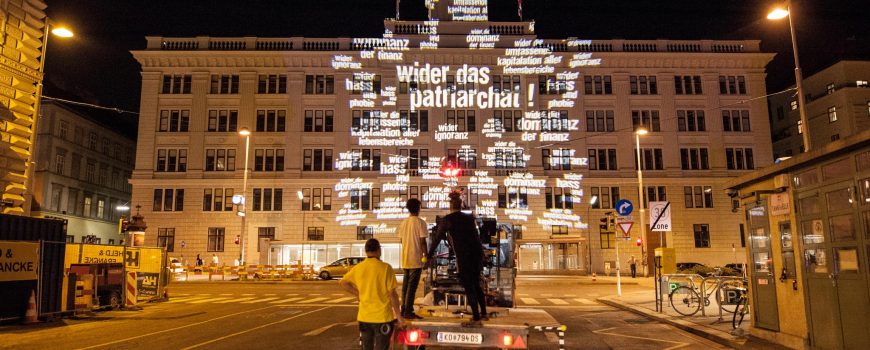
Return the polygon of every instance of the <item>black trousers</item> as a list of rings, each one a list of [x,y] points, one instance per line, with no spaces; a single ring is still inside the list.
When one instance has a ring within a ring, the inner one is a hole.
[[[479,320],[482,315],[487,315],[486,306],[486,300],[480,284],[480,270],[475,271],[471,271],[467,273],[462,273],[461,270],[459,275],[460,279],[460,282],[464,288],[469,307],[471,308],[474,320]]]
[[[636,264],[630,264],[630,266],[631,274],[632,278],[636,278],[636,270],[637,272]]]
[[[401,311],[404,316],[414,313],[414,300],[421,275],[422,268],[416,269],[403,269],[404,275],[402,289],[402,302]]]
[[[360,338],[360,345],[363,350],[389,350],[391,337],[395,328],[395,321],[387,323],[371,323],[359,322]]]

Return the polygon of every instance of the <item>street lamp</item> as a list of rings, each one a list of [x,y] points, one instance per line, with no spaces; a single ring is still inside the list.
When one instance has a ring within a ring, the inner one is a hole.
[[[248,177],[249,155],[250,139],[251,133],[249,129],[245,128],[240,128],[239,135],[245,137],[245,157],[243,177],[243,183],[242,194],[239,205],[241,209],[236,212],[241,218],[241,226],[240,253],[240,265],[245,267],[245,244],[247,239],[246,210],[246,203],[247,181]]]
[[[767,19],[772,20],[777,20],[788,17],[794,59],[796,87],[798,98],[798,105],[800,118],[800,122],[802,126],[802,136],[804,152],[809,152],[811,149],[810,127],[807,118],[805,106],[805,96],[803,92],[802,81],[802,75],[799,62],[797,42],[796,37],[796,33],[794,28],[792,6],[791,1],[787,1],[784,9],[780,7],[775,8],[767,15]]]
[[[594,195],[590,198],[589,205],[587,208],[587,220],[590,224],[587,224],[587,240],[588,262],[588,274],[591,274],[593,265],[592,263],[591,238],[591,223],[590,218],[591,208],[597,203],[598,199],[598,195]]]
[[[642,169],[643,167],[643,160],[641,157],[640,136],[648,134],[647,130],[643,128],[640,128],[635,131],[636,141],[637,167],[638,189],[638,197],[639,209],[640,225],[641,235],[646,242],[646,235],[647,233],[645,221],[645,207],[643,195],[644,193]],[[660,233],[660,246],[663,246],[663,240]],[[646,257],[642,257],[643,261],[646,261]],[[643,274],[647,275],[647,271]],[[644,264],[645,266],[649,264]]]

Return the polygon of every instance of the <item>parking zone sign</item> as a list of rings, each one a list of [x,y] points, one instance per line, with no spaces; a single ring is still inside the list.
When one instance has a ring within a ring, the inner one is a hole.
[[[651,231],[658,232],[670,232],[672,229],[671,212],[670,203],[666,201],[655,201],[653,202],[649,202],[650,209],[649,214],[650,215],[649,219]]]

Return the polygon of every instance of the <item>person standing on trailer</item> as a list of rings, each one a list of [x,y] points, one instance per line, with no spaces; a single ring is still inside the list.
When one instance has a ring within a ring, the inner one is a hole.
[[[402,288],[402,316],[407,319],[421,319],[423,318],[414,313],[414,302],[417,289],[421,275],[423,264],[423,257],[426,250],[427,227],[425,221],[419,217],[421,202],[415,198],[411,198],[406,203],[406,208],[409,212],[409,216],[403,220],[399,226],[397,231],[402,243],[401,258],[401,267],[404,272],[404,276]]]

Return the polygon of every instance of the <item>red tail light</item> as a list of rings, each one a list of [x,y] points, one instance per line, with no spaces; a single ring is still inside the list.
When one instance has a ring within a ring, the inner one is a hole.
[[[399,340],[403,343],[407,345],[422,345],[424,340],[428,334],[419,329],[407,329],[401,331],[399,335]]]
[[[505,346],[509,346],[513,345],[514,339],[512,335],[513,334],[506,334],[504,335],[503,336],[503,345]]]

